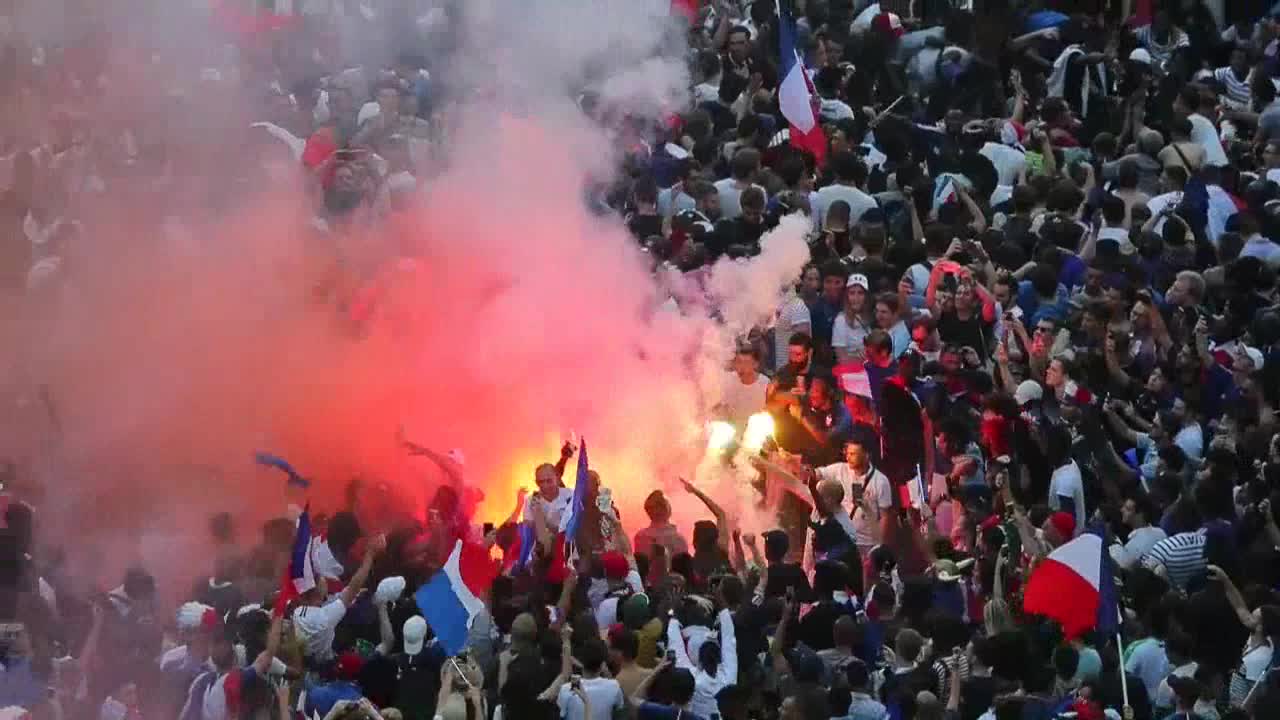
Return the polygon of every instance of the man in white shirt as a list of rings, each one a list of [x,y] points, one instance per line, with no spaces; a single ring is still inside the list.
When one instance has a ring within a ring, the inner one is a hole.
[[[582,677],[578,681],[587,697],[591,712],[589,719],[585,714],[582,701],[575,695],[569,682],[561,686],[557,701],[563,720],[611,720],[617,717],[625,717],[627,712],[626,701],[620,686],[616,680],[599,676],[608,656],[608,650],[603,640],[594,636],[585,640],[574,655],[582,665]]]
[[[386,546],[385,536],[377,536],[368,541],[362,563],[339,595],[329,599],[323,580],[302,593],[299,603],[293,614],[294,633],[304,646],[304,654],[307,661],[316,664],[328,663],[334,659],[333,645],[336,627],[345,616],[348,608],[354,603],[367,580],[375,558]]]
[[[1110,554],[1119,567],[1126,570],[1132,567],[1158,542],[1166,538],[1166,533],[1160,528],[1149,524],[1154,511],[1149,500],[1143,495],[1126,500],[1122,507],[1122,519],[1125,525],[1131,529],[1124,546],[1117,543],[1110,546]]]
[[[850,441],[845,444],[845,462],[817,468],[815,472],[820,480],[831,480],[850,488],[854,507],[852,515],[856,543],[860,554],[864,557],[887,534],[893,505],[892,488],[887,476],[871,464],[869,454],[860,442]]]
[[[868,173],[866,166],[851,151],[841,151],[833,155],[830,162],[835,175],[835,182],[810,194],[811,217],[817,220],[820,230],[830,204],[838,200],[844,200],[850,207],[849,223],[851,227],[857,225],[866,212],[877,207],[876,201],[862,189],[865,184]]]
[[[761,162],[760,152],[753,148],[742,148],[735,153],[730,164],[731,177],[717,181],[714,185],[719,195],[720,205],[720,219],[729,220],[739,217],[742,213],[740,201],[742,192],[751,187],[759,188],[761,192],[767,194],[764,188],[754,183],[755,176],[759,170]]]
[[[1186,115],[1192,125],[1191,140],[1204,148],[1206,153],[1206,164],[1215,167],[1226,167],[1229,163],[1217,129],[1211,121],[1200,112],[1206,108],[1212,112],[1217,101],[1216,96],[1205,96],[1194,86],[1188,85],[1182,89],[1174,102],[1173,109],[1177,113]]]
[[[1249,213],[1241,213],[1239,218],[1240,234],[1245,237],[1245,243],[1239,254],[1239,257],[1254,257],[1271,267],[1273,270],[1280,269],[1280,246],[1268,238],[1262,235],[1256,218]]]
[[[732,363],[732,372],[726,375],[720,405],[725,419],[740,429],[744,428],[748,419],[753,415],[763,411],[765,406],[765,394],[770,380],[759,372],[759,360],[755,349],[750,346],[743,346],[738,348]]]
[[[784,300],[777,313],[774,328],[775,356],[775,370],[780,369],[788,363],[788,346],[792,337],[797,334],[811,335],[811,313],[804,301],[799,295],[793,294]]]
[[[1083,530],[1086,521],[1085,512],[1085,501],[1082,476],[1079,467],[1073,459],[1053,470],[1051,478],[1048,499],[1049,508],[1056,511],[1070,511],[1075,519],[1077,533]]]

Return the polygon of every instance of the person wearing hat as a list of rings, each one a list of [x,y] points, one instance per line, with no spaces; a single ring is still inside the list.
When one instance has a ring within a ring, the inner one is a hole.
[[[334,678],[328,682],[310,685],[307,689],[305,711],[308,717],[315,714],[325,717],[341,701],[359,702],[364,697],[358,682],[365,663],[357,652],[351,650],[340,655],[337,660]]]
[[[870,287],[866,275],[859,273],[849,275],[846,285],[843,308],[833,322],[832,347],[840,364],[863,358],[865,339],[872,329],[874,320],[873,307],[867,300]]]
[[[603,571],[603,580],[593,580],[588,590],[588,599],[593,608],[598,628],[608,628],[617,621],[619,604],[626,598],[644,591],[642,579],[634,566],[634,558],[617,551],[607,551],[600,556],[600,565]]]

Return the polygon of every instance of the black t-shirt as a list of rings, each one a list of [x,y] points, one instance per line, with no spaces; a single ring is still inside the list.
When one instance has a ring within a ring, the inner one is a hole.
[[[988,354],[993,336],[993,324],[983,321],[981,308],[974,308],[973,314],[966,320],[961,319],[954,310],[944,311],[938,319],[938,329],[941,339],[945,343],[974,348],[985,361]]]
[[[962,682],[961,689],[961,720],[976,720],[993,706],[996,690],[996,686],[994,678],[990,676],[972,676]]]
[[[765,590],[766,597],[782,597],[788,587],[795,588],[796,599],[800,602],[811,602],[813,595],[807,576],[797,563],[770,563],[768,570],[768,583]]]
[[[833,629],[836,620],[842,616],[854,616],[854,611],[850,606],[827,600],[814,605],[800,621],[797,636],[798,640],[814,650],[822,650],[834,648],[834,640]]]

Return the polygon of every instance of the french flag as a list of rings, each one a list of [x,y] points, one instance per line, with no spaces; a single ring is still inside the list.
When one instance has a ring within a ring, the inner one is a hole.
[[[517,534],[515,540],[504,552],[504,571],[512,573],[519,572],[528,566],[536,541],[534,527],[527,521],[523,521],[517,525]]]
[[[554,547],[552,560],[546,578],[550,583],[562,582],[566,577],[576,535],[585,511],[586,500],[589,484],[589,465],[586,441],[584,437],[580,444],[576,481],[570,507],[562,514]]]
[[[1110,558],[1106,550],[1103,529],[1091,526],[1086,532],[1057,548],[1036,566],[1028,579],[1022,605],[1027,613],[1045,616],[1060,623],[1067,639],[1073,639],[1095,629],[1101,633],[1114,633],[1119,625],[1117,598]]]
[[[276,615],[283,615],[286,608],[289,603],[316,586],[315,574],[310,552],[311,542],[311,530],[308,505],[299,517],[294,541],[291,552],[290,561],[275,606]]]
[[[815,107],[816,93],[795,43],[794,21],[778,1],[779,29],[781,52],[781,81],[779,85],[778,100],[782,114],[790,125],[789,137],[792,147],[808,150],[812,154],[819,165],[824,163],[826,152],[826,139],[819,122]]]
[[[493,562],[489,559],[488,552],[480,545],[465,543],[459,539],[442,569],[415,593],[415,602],[448,656],[456,656],[465,648],[469,631],[475,616],[483,610],[484,605],[481,599],[488,591],[496,574]]]

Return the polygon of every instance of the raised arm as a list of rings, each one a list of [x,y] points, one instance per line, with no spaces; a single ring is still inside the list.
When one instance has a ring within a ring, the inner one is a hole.
[[[638,707],[647,701],[649,691],[657,677],[661,675],[667,668],[671,667],[671,662],[664,657],[658,664],[653,671],[646,675],[637,686],[631,700],[632,704]]]
[[[254,671],[261,677],[265,677],[279,649],[283,624],[283,616],[273,614],[272,621],[268,634],[266,647],[255,659],[252,666]]]
[[[1237,587],[1227,574],[1219,567],[1215,565],[1209,565],[1206,569],[1210,579],[1220,583],[1229,602],[1238,619],[1244,627],[1252,631],[1257,624],[1245,600]]]
[[[377,651],[380,655],[386,656],[390,655],[394,647],[394,633],[389,614],[389,603],[377,603],[377,610],[379,623],[380,641]]]
[[[674,659],[676,667],[693,671],[695,666],[688,653],[682,633],[682,627],[680,621],[674,617],[668,620],[667,633],[667,653],[674,653]]]
[[[738,664],[734,623],[729,608],[724,608],[719,611],[718,620],[722,662],[717,671],[716,678],[720,683],[729,684],[735,683],[738,675]]]
[[[350,581],[342,591],[340,597],[344,605],[348,608],[352,606],[366,583],[371,572],[374,559],[386,546],[386,536],[379,535],[371,539],[368,544],[361,564]]]
[[[718,543],[725,552],[729,552],[729,538],[731,530],[727,515],[721,506],[710,497],[684,478],[679,479],[685,490],[697,497],[708,509],[713,515],[719,528]]]

